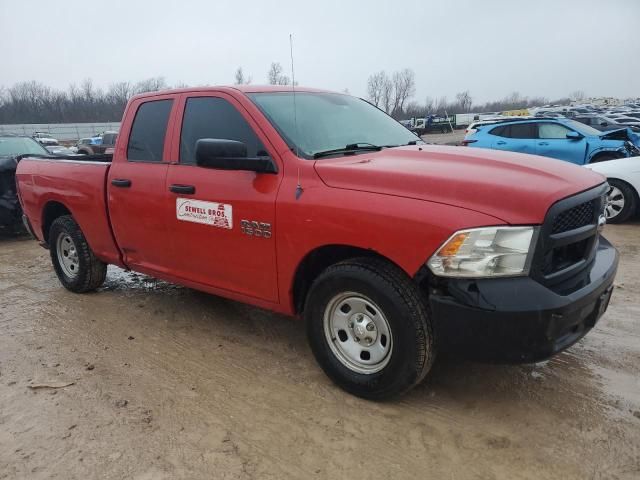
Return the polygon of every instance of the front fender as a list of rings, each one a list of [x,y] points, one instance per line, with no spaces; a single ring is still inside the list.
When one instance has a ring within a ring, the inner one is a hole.
[[[295,313],[294,289],[295,275],[304,259],[312,252],[327,246],[351,247],[372,252],[387,259],[413,277],[438,247],[458,229],[501,224],[505,222],[492,216],[458,207],[409,198],[359,191],[308,185],[298,201],[292,194],[280,198],[277,205],[276,222],[278,273],[279,288],[285,313]],[[289,185],[285,179],[281,191],[294,191],[295,183]]]
[[[625,147],[624,143],[620,142],[615,142],[615,145],[610,145],[602,144],[594,147],[590,146],[587,157],[586,163],[590,163],[590,162],[596,155],[607,152],[616,153],[623,155],[624,157],[628,157],[629,155]]]

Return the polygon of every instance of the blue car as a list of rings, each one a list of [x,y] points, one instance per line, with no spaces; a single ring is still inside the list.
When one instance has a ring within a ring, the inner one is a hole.
[[[580,165],[636,155],[640,154],[638,147],[640,140],[636,134],[627,129],[602,132],[581,123],[565,118],[548,118],[543,119],[528,119],[479,125],[476,131],[465,138],[463,144],[471,147],[503,150],[533,154],[555,158]]]

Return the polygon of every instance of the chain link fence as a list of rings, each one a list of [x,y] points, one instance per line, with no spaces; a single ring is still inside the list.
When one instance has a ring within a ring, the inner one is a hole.
[[[107,122],[105,123],[80,123],[58,124],[12,124],[0,125],[0,135],[6,134],[25,135],[31,136],[38,132],[44,132],[61,141],[69,142],[71,141],[75,142],[81,138],[91,137],[106,131],[119,131],[120,126],[120,122]]]

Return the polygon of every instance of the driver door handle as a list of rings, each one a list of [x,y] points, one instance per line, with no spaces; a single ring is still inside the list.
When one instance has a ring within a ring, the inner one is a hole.
[[[539,142],[538,145],[543,146],[547,146],[550,144],[547,142]]]
[[[183,194],[194,194],[196,190],[194,185],[184,185],[172,184],[169,188],[170,191],[174,193]]]
[[[113,179],[111,182],[112,185],[118,187],[124,188],[128,188],[131,187],[132,182],[128,179]]]
[[[504,141],[497,141],[496,144],[499,145],[503,145],[507,143]]]

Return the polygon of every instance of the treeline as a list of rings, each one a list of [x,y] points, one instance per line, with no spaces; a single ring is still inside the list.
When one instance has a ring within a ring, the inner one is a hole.
[[[553,104],[564,105],[573,100],[579,101],[585,98],[584,92],[576,91],[565,98],[556,99],[551,101],[545,97],[526,97],[514,92],[500,100],[488,102],[481,104],[474,104],[472,96],[468,90],[456,94],[454,99],[450,100],[445,96],[436,98],[427,96],[423,103],[413,100],[415,92],[415,75],[411,69],[407,68],[389,75],[384,71],[377,72],[369,76],[367,84],[367,93],[369,101],[395,118],[399,120],[430,115],[439,115],[465,113],[499,112]]]
[[[79,85],[71,85],[67,91],[55,89],[34,81],[22,82],[5,89],[0,89],[0,123],[4,124],[23,123],[60,123],[105,122],[120,121],[128,99],[135,94],[165,89],[169,87],[163,77],[156,77],[135,83],[123,82],[114,83],[105,90],[95,87],[90,79],[85,80]]]
[[[111,122],[120,120],[128,99],[135,94],[171,88],[163,77],[154,77],[136,83],[126,82],[113,83],[106,89],[95,87],[91,79],[86,79],[79,85],[71,85],[66,91],[52,88],[35,81],[18,83],[8,88],[0,88],[0,124],[21,123],[56,123]],[[571,100],[581,100],[586,97],[582,91],[574,92],[566,98],[550,101],[544,97],[526,97],[514,92],[500,100],[475,105],[469,91],[459,92],[451,101],[445,97],[427,97],[423,103],[415,100],[416,85],[414,72],[407,68],[388,75],[384,70],[370,75],[367,84],[367,96],[369,101],[399,120],[415,117],[473,112],[497,112],[552,104],[566,104]],[[285,74],[282,66],[274,61],[266,74],[267,83],[275,85],[290,85],[293,80]],[[239,66],[234,75],[234,84],[251,84],[251,78]],[[181,84],[172,87],[186,87]]]

